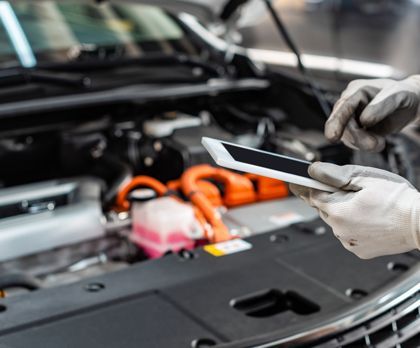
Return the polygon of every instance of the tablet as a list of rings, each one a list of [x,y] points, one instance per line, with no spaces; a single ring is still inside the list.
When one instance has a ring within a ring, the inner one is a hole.
[[[308,168],[311,162],[251,148],[203,136],[202,141],[203,145],[218,165],[239,171],[251,173],[276,179],[329,192],[335,192],[337,189],[317,181],[311,178],[308,173]]]

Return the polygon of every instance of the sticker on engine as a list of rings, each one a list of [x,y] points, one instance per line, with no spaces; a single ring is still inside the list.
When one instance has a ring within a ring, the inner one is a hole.
[[[241,239],[234,239],[232,240],[218,243],[204,246],[204,250],[209,253],[216,257],[223,256],[239,252],[248,250],[252,248],[252,244]]]
[[[270,221],[279,227],[285,227],[290,225],[294,223],[301,222],[303,218],[300,214],[290,211],[288,212],[284,212],[272,215],[269,218]]]

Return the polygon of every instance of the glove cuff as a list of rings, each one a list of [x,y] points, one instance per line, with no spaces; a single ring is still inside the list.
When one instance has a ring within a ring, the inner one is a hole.
[[[409,76],[407,79],[403,80],[411,83],[415,86],[417,87],[417,94],[420,95],[420,75],[411,75],[413,76]]]
[[[413,247],[418,249],[419,251],[420,249],[420,194],[417,192],[416,198],[414,200],[412,205],[411,224],[412,228],[411,230],[412,236],[414,243]]]

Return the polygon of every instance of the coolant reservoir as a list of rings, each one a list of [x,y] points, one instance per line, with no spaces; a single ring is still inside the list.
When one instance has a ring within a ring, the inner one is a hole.
[[[195,217],[193,208],[189,205],[170,197],[162,197],[146,201],[142,200],[132,200],[132,221],[133,229],[131,237],[132,241],[144,250],[147,256],[154,258],[160,257],[169,251],[177,252],[183,249],[192,249],[195,244],[195,240],[202,238],[203,232],[201,227]]]

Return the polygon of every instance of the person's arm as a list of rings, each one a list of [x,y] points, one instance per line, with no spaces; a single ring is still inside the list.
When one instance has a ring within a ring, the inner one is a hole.
[[[321,217],[327,224],[331,226],[335,235],[343,245],[347,249],[361,258],[366,259],[384,255],[397,254],[420,248],[420,193],[405,179],[392,173],[379,169],[354,165],[339,166],[327,163],[317,162],[310,166],[309,173],[312,178],[321,182],[338,188],[338,192],[330,193],[296,185],[291,185],[291,191],[296,195],[318,210]]]
[[[335,142],[341,140],[350,148],[371,151],[381,151],[385,145],[384,136],[399,131],[419,116],[420,94],[420,75],[414,75],[402,81],[396,81],[388,79],[358,80],[352,81],[343,92],[340,98],[336,103],[332,113],[327,121],[325,128],[325,136],[331,141]]]

